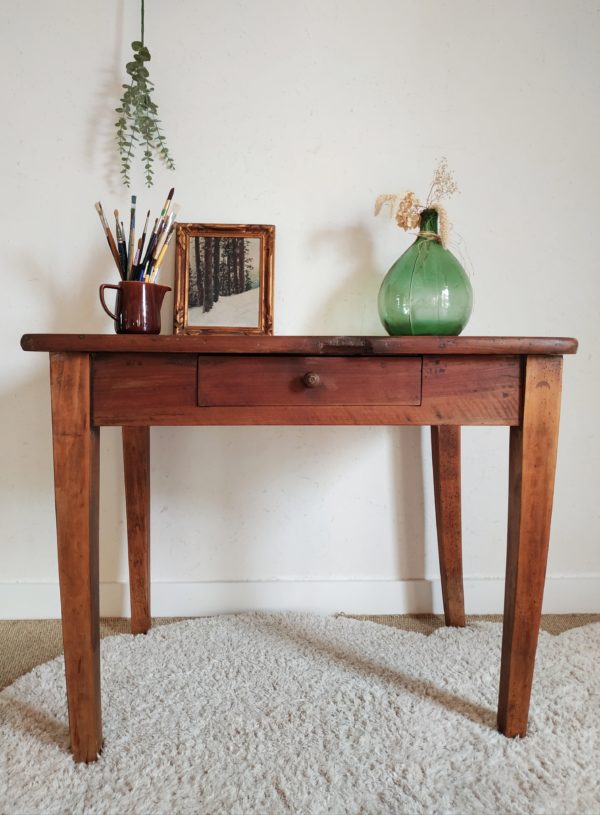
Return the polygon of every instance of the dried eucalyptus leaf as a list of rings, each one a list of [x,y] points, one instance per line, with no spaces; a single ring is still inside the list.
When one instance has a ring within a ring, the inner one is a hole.
[[[126,72],[132,78],[129,85],[122,85],[124,90],[119,107],[114,110],[119,116],[115,124],[117,129],[116,138],[121,160],[121,175],[124,183],[129,187],[130,181],[129,173],[135,145],[144,145],[142,160],[147,185],[152,186],[154,150],[168,169],[174,169],[174,162],[168,151],[165,138],[159,126],[158,107],[152,100],[150,95],[154,87],[149,78],[149,73],[144,63],[150,60],[150,53],[141,40],[132,42],[133,60],[126,64]]]

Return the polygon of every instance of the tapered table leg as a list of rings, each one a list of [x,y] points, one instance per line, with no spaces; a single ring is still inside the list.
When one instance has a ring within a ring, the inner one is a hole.
[[[461,515],[461,491],[460,426],[447,426],[431,426],[432,456],[438,545],[443,602],[446,625],[462,627],[465,623],[462,558]]]
[[[498,715],[498,729],[507,736],[522,736],[526,734],[535,657],[540,623],[550,530],[559,424],[562,357],[530,356],[525,360],[523,413],[521,427],[511,427],[510,435],[508,535],[502,654]]]
[[[150,427],[122,427],[124,463],[130,585],[131,615],[131,631],[135,634],[147,632],[151,628],[150,604]]]
[[[91,355],[84,353],[51,353],[50,361],[55,495],[59,573],[66,680],[71,748],[75,761],[94,762],[102,747],[100,680],[98,537],[99,462],[98,448],[100,430],[92,426],[90,399]]]

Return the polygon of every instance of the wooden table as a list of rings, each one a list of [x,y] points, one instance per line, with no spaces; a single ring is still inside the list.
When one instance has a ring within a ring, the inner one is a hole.
[[[442,589],[446,625],[465,625],[462,573],[460,483],[460,425],[510,425],[508,539],[498,729],[507,736],[525,736],[540,619],[549,539],[560,408],[562,355],[576,352],[577,341],[563,338],[443,337],[348,337],[25,335],[21,343],[24,350],[49,352],[59,573],[71,746],[75,761],[95,761],[102,747],[100,688],[98,541],[99,427],[122,426],[125,473],[132,633],[144,633],[150,628],[150,425],[431,425],[434,486]]]

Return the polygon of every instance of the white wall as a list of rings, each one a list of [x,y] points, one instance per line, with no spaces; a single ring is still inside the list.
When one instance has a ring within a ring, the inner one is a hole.
[[[285,0],[148,2],[146,30],[156,94],[177,171],[157,171],[155,187],[148,193],[137,170],[134,186],[141,208],[156,211],[172,183],[185,221],[276,223],[276,334],[383,333],[376,312],[376,293],[385,271],[412,240],[388,221],[371,217],[376,194],[408,188],[425,193],[437,158],[446,154],[462,189],[449,206],[455,249],[472,275],[476,306],[467,334],[577,335],[581,353],[565,360],[563,415],[545,611],[600,611],[598,379],[598,243],[600,18],[593,0],[494,1],[490,0]],[[36,1],[1,5],[0,39],[3,136],[0,156],[3,293],[0,382],[1,471],[0,616],[58,616],[47,359],[18,349],[22,332],[112,332],[97,300],[97,286],[116,277],[92,203],[126,209],[129,194],[119,184],[112,111],[117,103],[130,43],[139,33],[138,2]],[[164,429],[152,430],[154,613],[167,615],[252,607],[286,607],[371,612],[440,610],[427,429],[346,428]],[[501,611],[504,562],[508,431],[504,429],[466,429],[463,436],[464,544],[468,612]],[[119,430],[102,431],[101,566],[103,614],[128,613]],[[170,299],[163,315],[170,331]]]

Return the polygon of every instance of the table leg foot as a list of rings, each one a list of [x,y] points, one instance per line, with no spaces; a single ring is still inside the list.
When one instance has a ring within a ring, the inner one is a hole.
[[[131,612],[131,631],[135,634],[147,632],[151,626],[150,594],[150,427],[122,427],[127,522]]]
[[[446,625],[461,627],[465,625],[464,593],[463,585],[461,524],[461,489],[460,426],[448,426],[431,426],[432,457],[437,531],[442,593]]]
[[[522,426],[511,428],[510,435],[508,535],[502,653],[497,728],[508,737],[526,735],[532,682],[542,606],[552,507],[560,407],[562,357],[529,356],[526,361]]]

